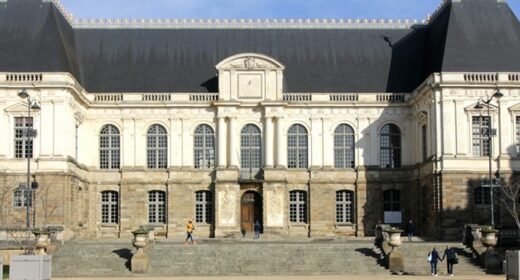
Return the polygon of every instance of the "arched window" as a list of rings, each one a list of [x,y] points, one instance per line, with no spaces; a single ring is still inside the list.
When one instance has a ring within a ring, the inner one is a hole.
[[[345,190],[341,191],[336,191],[336,223],[354,223],[354,192]]]
[[[400,129],[396,125],[392,124],[387,124],[381,129],[380,142],[380,166],[383,168],[399,168],[401,165],[401,136]]]
[[[474,199],[475,205],[490,205],[491,203],[490,188],[488,187],[476,187],[474,190]]]
[[[120,169],[120,133],[118,129],[113,125],[106,125],[102,127],[100,134],[100,151],[100,169]]]
[[[17,188],[13,193],[13,206],[16,208],[28,207],[26,206],[32,207],[32,200],[26,188],[20,187],[22,188]]]
[[[166,196],[165,192],[161,191],[149,191],[149,195],[148,204],[149,202],[148,221],[150,223],[166,223]]]
[[[292,191],[289,193],[290,197],[289,206],[289,210],[290,222],[295,223],[307,223],[307,193],[304,191]]]
[[[344,124],[339,124],[334,133],[334,160],[335,168],[354,168],[355,164],[354,153],[354,131],[350,125]]]
[[[241,176],[244,176],[248,178],[254,178],[258,173],[262,164],[261,159],[261,131],[257,126],[252,124],[248,124],[242,129],[241,134]]]
[[[195,217],[196,223],[203,223],[210,224],[212,221],[213,214],[212,197],[212,193],[209,191],[199,191],[195,193],[196,197],[195,206],[196,210]]]
[[[148,129],[147,136],[147,167],[153,169],[163,168],[167,168],[167,158],[168,148],[167,133],[166,129],[162,126],[158,124],[154,124]]]
[[[396,212],[401,211],[401,207],[400,192],[399,190],[387,190],[383,192],[383,207],[385,212]]]
[[[114,191],[102,191],[101,194],[101,222],[105,224],[118,224],[119,216],[119,206],[118,193]]]
[[[215,155],[214,151],[215,137],[214,131],[209,125],[203,124],[197,127],[195,131],[194,140],[194,167],[198,169],[210,168],[214,168],[214,163]]]
[[[288,168],[308,168],[308,139],[307,132],[306,128],[298,124],[296,124],[291,126],[288,132],[288,143],[287,147],[288,161]]]

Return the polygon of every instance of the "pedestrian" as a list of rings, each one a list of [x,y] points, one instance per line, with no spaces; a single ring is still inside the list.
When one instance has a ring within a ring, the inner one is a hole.
[[[442,260],[439,256],[438,252],[437,252],[435,247],[433,247],[433,249],[428,255],[428,261],[430,262],[431,268],[431,274],[436,277],[438,276],[437,271],[437,267],[438,261],[442,261]]]
[[[255,234],[254,239],[259,239],[260,237],[261,226],[258,220],[255,223],[254,228]]]
[[[408,225],[407,224],[407,229],[408,241],[410,241],[411,242],[413,237],[414,229],[413,221],[410,218]]]
[[[196,244],[196,243],[193,239],[193,232],[195,229],[194,223],[193,225],[191,218],[186,226],[186,228],[187,236],[185,241],[185,245],[188,244],[188,240],[190,240],[191,244]]]
[[[449,246],[447,246],[444,252],[444,254],[442,258],[442,260],[447,259],[447,272],[450,276],[454,276],[453,273],[453,266],[458,263],[458,258],[456,253],[454,249]]]

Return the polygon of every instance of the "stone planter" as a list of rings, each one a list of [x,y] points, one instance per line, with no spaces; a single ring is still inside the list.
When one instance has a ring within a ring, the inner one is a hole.
[[[15,256],[11,256],[9,273],[10,277],[9,279],[22,279],[45,280],[51,280],[51,256],[45,255],[22,255],[18,256],[14,255]]]
[[[402,243],[401,239],[401,235],[403,231],[398,229],[388,229],[384,231],[387,232],[389,236],[388,244],[393,248],[395,248],[399,247]]]
[[[499,231],[493,228],[482,228],[481,230],[482,238],[481,240],[482,244],[488,248],[492,248],[496,246],[497,244],[497,234]]]
[[[50,231],[46,229],[36,229],[32,231],[35,237],[35,244],[36,254],[43,255],[45,255],[48,248],[50,244]]]
[[[133,243],[132,241],[133,246],[137,249],[138,252],[147,246],[148,243],[149,231],[145,229],[141,228],[137,230],[132,232],[132,233],[134,236]]]
[[[146,273],[148,269],[149,263],[149,259],[147,254],[144,249],[148,244],[149,230],[142,227],[137,230],[132,232],[134,236],[133,242],[133,246],[138,250],[132,257],[131,262],[131,271],[135,273]]]

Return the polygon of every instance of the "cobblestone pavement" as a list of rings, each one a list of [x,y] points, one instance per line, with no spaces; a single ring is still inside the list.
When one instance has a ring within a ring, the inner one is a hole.
[[[454,277],[444,276],[433,277],[431,276],[406,276],[392,275],[384,276],[386,275],[374,276],[324,276],[321,275],[317,276],[257,276],[251,276],[243,277],[239,276],[229,277],[221,276],[223,277],[142,277],[136,276],[129,279],[148,280],[229,280],[304,280],[401,280],[399,279],[408,280],[423,280],[428,279],[445,280],[449,279],[466,280],[501,280],[505,279],[505,275],[468,276],[460,275],[455,275]],[[130,278],[52,278],[56,280],[98,280],[102,279],[119,280],[126,280]]]

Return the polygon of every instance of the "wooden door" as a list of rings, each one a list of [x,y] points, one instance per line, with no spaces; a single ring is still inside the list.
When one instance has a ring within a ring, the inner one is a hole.
[[[246,230],[248,232],[252,232],[254,228],[253,229],[254,223],[254,204],[242,204],[241,209],[241,228]]]

